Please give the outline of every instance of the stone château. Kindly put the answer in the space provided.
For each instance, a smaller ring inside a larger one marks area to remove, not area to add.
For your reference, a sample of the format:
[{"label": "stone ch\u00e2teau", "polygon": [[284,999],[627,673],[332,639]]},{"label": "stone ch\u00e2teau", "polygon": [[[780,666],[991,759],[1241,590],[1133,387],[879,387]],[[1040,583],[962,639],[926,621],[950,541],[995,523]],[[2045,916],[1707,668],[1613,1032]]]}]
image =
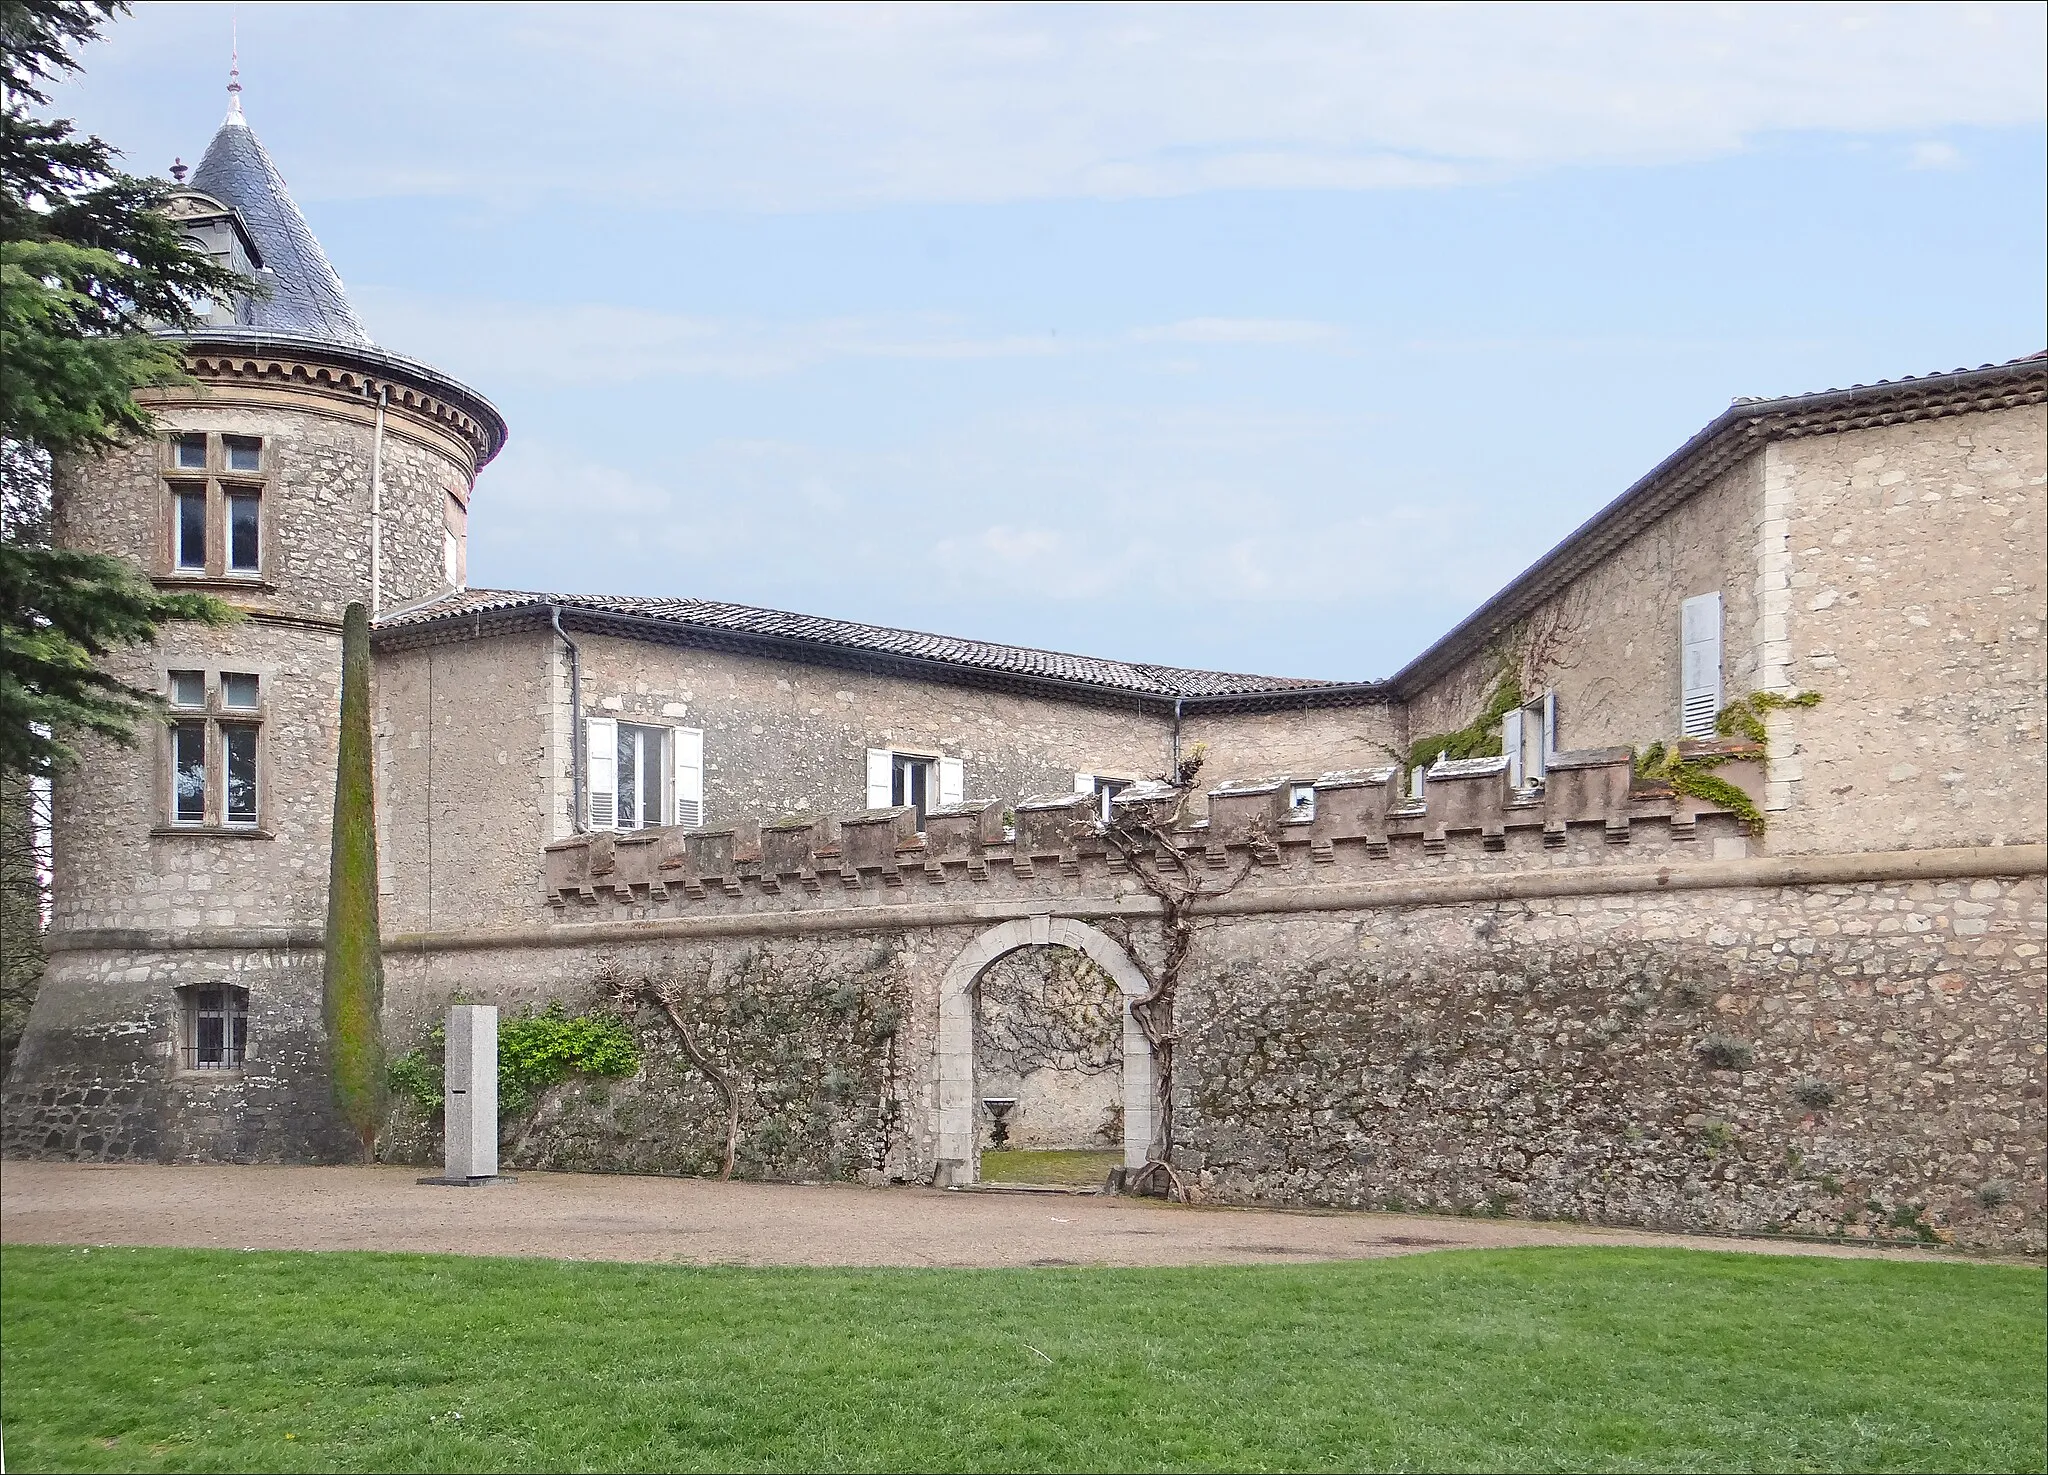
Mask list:
[{"label": "stone ch\u00e2teau", "polygon": [[[345,605],[372,606],[380,871],[393,1053],[421,1044],[449,1000],[611,1008],[621,978],[672,987],[741,1097],[741,1170],[765,1176],[972,1183],[998,1075],[1026,1133],[1096,1120],[1132,1170],[1164,1151],[1181,1181],[1235,1200],[1520,1212],[1672,1226],[1920,1234],[2003,1248],[2043,1244],[2044,1029],[2046,357],[1732,406],[1426,652],[1384,681],[1298,681],[1082,657],[694,599],[589,597],[466,587],[471,492],[507,428],[482,394],[373,343],[238,102],[172,203],[191,235],[267,290],[217,305],[184,345],[192,382],[146,392],[162,434],[56,476],[61,541],[135,560],[161,587],[214,591],[248,614],[222,631],[179,627],[109,666],[169,702],[167,720],[134,750],[96,743],[57,788],[50,968],[4,1092],[6,1152],[77,1159],[335,1161],[352,1149],[330,1106],[320,1016],[320,965]],[[648,1010],[638,1077],[560,1089],[507,1131],[511,1159],[534,1165],[704,1172],[724,1142],[721,1097]],[[1130,1009],[1162,975],[1167,904],[1147,874],[1181,865],[1203,891],[1179,981],[1170,1090]],[[1739,791],[1678,783],[1638,760],[1660,742]],[[433,1123],[401,1103],[385,1150],[430,1155]],[[1479,758],[1413,751],[1491,712]],[[1754,695],[1764,740],[1716,731],[1721,711]],[[1069,962],[998,990],[984,979],[1054,951]],[[1194,793],[1166,784],[1201,752]]]}]

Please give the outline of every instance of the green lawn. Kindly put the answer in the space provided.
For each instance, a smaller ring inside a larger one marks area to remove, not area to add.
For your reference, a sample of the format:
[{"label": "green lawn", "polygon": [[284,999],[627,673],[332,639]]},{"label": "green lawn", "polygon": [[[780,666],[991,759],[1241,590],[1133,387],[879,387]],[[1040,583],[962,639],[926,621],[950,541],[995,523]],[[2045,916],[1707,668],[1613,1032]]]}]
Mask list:
[{"label": "green lawn", "polygon": [[1112,1169],[1123,1164],[1124,1156],[1121,1150],[983,1150],[980,1162],[981,1182],[1051,1185],[1075,1187],[1102,1187]]},{"label": "green lawn", "polygon": [[1124,1469],[1799,1469],[2042,1470],[2044,1462],[2044,1274],[2032,1269],[1601,1248],[1439,1253],[1370,1263],[1159,1270],[903,1271],[739,1270],[405,1256],[8,1248],[0,1262],[0,1398],[10,1470]]}]

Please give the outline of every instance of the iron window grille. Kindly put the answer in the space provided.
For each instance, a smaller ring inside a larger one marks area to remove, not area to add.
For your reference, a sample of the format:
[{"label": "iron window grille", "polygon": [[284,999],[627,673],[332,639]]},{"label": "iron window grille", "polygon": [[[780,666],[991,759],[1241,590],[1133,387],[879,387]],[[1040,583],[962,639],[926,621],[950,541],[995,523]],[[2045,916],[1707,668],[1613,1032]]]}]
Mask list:
[{"label": "iron window grille", "polygon": [[186,990],[183,1068],[194,1071],[242,1069],[247,1052],[247,990],[230,985],[202,985]]}]

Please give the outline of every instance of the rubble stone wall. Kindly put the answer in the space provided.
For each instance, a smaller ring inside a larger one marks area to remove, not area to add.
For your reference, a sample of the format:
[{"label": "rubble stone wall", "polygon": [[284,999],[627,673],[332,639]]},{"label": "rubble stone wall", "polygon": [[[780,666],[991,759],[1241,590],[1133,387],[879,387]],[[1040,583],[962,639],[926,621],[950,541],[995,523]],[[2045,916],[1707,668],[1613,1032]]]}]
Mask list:
[{"label": "rubble stone wall", "polygon": [[1781,661],[1785,686],[1822,693],[1822,706],[1774,715],[1769,806],[1783,811],[1771,848],[1789,853],[2039,841],[2048,833],[2048,480],[2042,406],[2024,407],[1783,442],[1768,448],[1770,494],[1781,519],[1788,566],[1784,646],[1765,653]]}]

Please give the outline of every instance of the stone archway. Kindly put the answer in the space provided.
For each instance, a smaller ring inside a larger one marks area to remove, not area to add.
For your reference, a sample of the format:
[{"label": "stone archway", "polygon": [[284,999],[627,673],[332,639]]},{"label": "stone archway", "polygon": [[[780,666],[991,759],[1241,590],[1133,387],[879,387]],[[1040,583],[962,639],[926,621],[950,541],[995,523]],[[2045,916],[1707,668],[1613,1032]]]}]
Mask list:
[{"label": "stone archway", "polygon": [[974,984],[989,964],[1018,949],[1035,946],[1063,946],[1085,954],[1107,973],[1124,996],[1122,1044],[1123,1153],[1127,1168],[1141,1168],[1148,1159],[1154,1123],[1153,1062],[1148,1040],[1130,1012],[1130,1002],[1147,994],[1151,986],[1120,945],[1099,930],[1073,919],[1039,915],[998,925],[971,942],[953,962],[942,981],[939,998],[938,1078],[939,1136],[935,1182],[940,1186],[965,1185],[975,1180]]}]

